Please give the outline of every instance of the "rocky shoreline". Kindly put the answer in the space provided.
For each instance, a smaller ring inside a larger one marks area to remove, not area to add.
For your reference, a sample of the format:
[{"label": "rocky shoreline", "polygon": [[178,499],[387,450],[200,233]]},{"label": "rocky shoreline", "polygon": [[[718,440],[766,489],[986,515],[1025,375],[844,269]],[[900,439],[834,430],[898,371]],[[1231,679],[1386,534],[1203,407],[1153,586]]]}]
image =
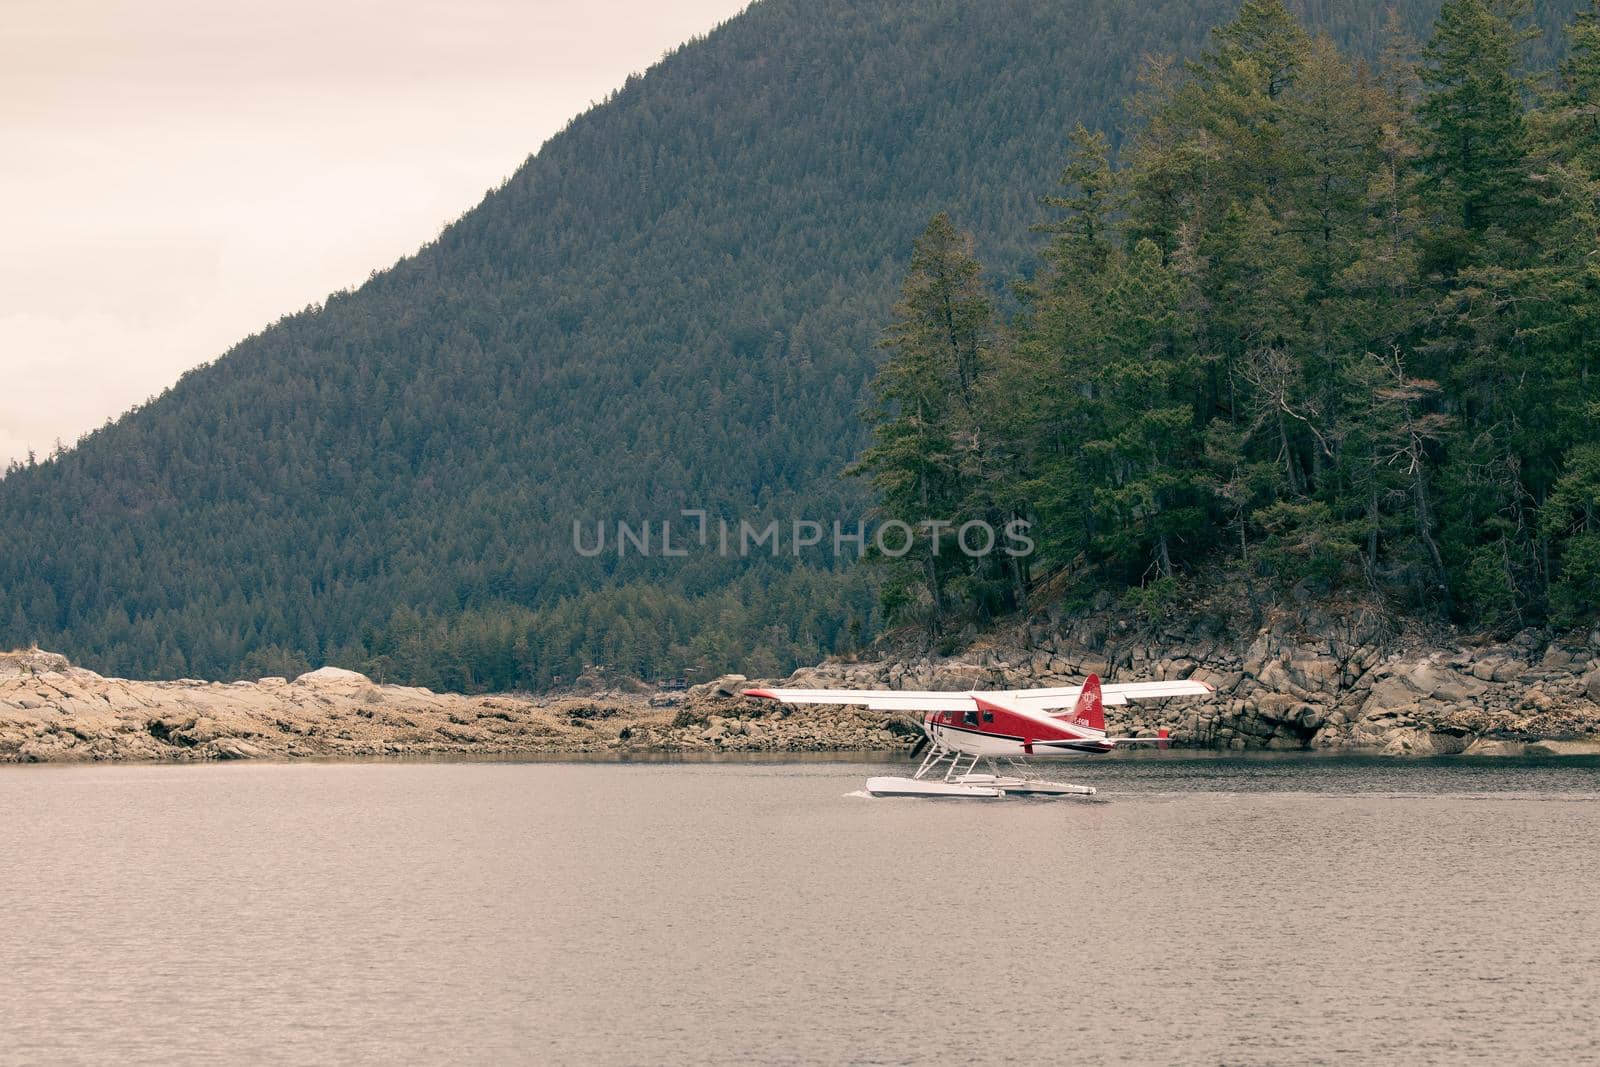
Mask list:
[{"label": "rocky shoreline", "polygon": [[537,696],[522,694],[462,695],[377,683],[355,672],[328,667],[301,676],[226,683],[196,680],[144,681],[109,678],[72,665],[60,654],[33,650],[0,654],[0,764],[136,760],[193,760],[645,753],[654,750],[809,752],[898,748],[908,745],[915,728],[847,708],[817,717],[746,700],[720,682],[685,692],[612,689],[585,695]]},{"label": "rocky shoreline", "polygon": [[[1191,623],[1138,631],[1085,618],[1042,616],[978,640],[958,656],[887,646],[876,659],[833,659],[771,684],[964,690],[1073,684],[1092,670],[1108,680],[1199,678],[1217,688],[1213,700],[1183,699],[1108,708],[1111,732],[1150,733],[1166,727],[1176,746],[1228,749],[1371,751],[1388,755],[1600,755],[1600,631],[1552,640],[1530,631],[1500,642],[1397,633],[1379,615],[1282,616],[1242,638],[1211,634]],[[187,760],[711,752],[809,752],[907,749],[920,733],[914,718],[845,707],[789,708],[739,696],[748,681],[735,674],[681,692],[614,688],[583,695],[462,695],[377,683],[355,672],[326,667],[298,677],[234,682],[123,680],[75,667],[59,654],[31,650],[0,654],[0,762]]]},{"label": "rocky shoreline", "polygon": [[1215,686],[1215,698],[1145,702],[1106,709],[1111,733],[1149,734],[1166,727],[1177,745],[1235,750],[1358,750],[1393,755],[1600,755],[1600,630],[1551,638],[1531,629],[1503,642],[1443,632],[1408,632],[1382,613],[1360,609],[1337,613],[1304,607],[1239,636],[1219,620],[1186,619],[1143,629],[1097,617],[1062,617],[1047,613],[985,639],[954,658],[905,652],[868,662],[833,661],[795,673],[788,685],[959,690],[1068,685],[1094,671],[1109,681],[1196,678]]}]

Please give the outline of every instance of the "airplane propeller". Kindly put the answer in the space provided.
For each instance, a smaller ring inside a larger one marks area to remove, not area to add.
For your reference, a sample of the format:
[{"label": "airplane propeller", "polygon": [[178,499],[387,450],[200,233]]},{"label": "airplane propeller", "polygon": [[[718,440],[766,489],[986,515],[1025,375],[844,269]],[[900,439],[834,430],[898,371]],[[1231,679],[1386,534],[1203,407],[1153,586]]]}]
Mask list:
[{"label": "airplane propeller", "polygon": [[927,732],[922,732],[910,751],[909,755],[913,758],[920,754],[930,741]]}]

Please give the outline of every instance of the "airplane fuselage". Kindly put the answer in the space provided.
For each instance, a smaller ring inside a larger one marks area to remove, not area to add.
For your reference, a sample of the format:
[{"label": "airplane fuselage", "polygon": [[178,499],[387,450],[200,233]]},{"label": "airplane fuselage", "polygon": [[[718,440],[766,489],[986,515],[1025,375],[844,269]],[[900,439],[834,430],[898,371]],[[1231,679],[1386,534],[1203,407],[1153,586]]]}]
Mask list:
[{"label": "airplane fuselage", "polygon": [[976,710],[931,712],[924,717],[923,727],[933,744],[964,754],[991,757],[1039,758],[1108,753],[1116,747],[1116,743],[1107,739],[1105,732],[1058,716],[997,706],[980,699]]}]

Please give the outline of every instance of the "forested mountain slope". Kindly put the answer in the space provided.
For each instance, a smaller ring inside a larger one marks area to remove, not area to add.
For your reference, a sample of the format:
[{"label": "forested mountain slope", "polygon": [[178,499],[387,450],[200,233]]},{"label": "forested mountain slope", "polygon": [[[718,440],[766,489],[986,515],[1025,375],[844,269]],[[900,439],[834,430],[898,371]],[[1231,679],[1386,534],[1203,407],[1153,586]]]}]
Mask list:
[{"label": "forested mountain slope", "polygon": [[1224,590],[1236,604],[1226,629],[1256,630],[1288,600],[1353,598],[1407,624],[1446,621],[1493,633],[1593,626],[1600,605],[1600,143],[1600,3],[1573,19],[1559,63],[1528,62],[1528,6],[1520,0],[1447,0],[1420,53],[1397,28],[1376,65],[1309,33],[1279,0],[1248,0],[1197,60],[1142,94],[1115,168],[1104,136],[1079,127],[1037,271],[1008,316],[981,283],[972,241],[941,213],[921,235],[886,337],[892,353],[875,378],[874,442],[861,458],[888,515],[909,523],[931,513],[953,524],[1032,522],[1036,549],[1022,561],[958,552],[959,538],[920,542],[893,564],[883,603],[933,634],[1043,600],[1089,602],[1125,593],[1122,612],[1152,623],[1201,602],[1212,625]]},{"label": "forested mountain slope", "polygon": [[[594,662],[649,676],[695,663],[763,672],[816,655],[874,622],[876,596],[859,569],[805,567],[791,559],[580,557],[572,548],[572,522],[669,520],[687,506],[731,518],[852,518],[870,504],[865,488],[838,475],[866,441],[858,416],[911,240],[939,209],[973,232],[996,285],[1031,262],[1040,196],[1052,191],[1075,122],[1115,129],[1144,53],[1196,53],[1207,29],[1233,15],[1227,0],[763,0],[704,39],[687,45],[573,123],[429,246],[353,291],[283,319],[67,452],[0,480],[0,646],[37,641],[101,672],[156,676],[255,674],[332,661],[397,681],[466,688],[548,684]],[[1358,51],[1375,52],[1384,12],[1366,0],[1310,0],[1307,19]],[[1423,36],[1437,4],[1402,3],[1403,21]],[[1567,20],[1574,0],[1547,0],[1539,18],[1551,28]]]}]

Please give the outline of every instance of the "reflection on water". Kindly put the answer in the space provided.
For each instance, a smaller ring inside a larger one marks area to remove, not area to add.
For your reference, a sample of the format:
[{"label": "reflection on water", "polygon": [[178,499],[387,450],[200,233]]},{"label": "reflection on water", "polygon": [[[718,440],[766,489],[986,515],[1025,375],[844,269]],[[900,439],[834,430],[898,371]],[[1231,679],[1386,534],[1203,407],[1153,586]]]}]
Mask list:
[{"label": "reflection on water", "polygon": [[1099,786],[1095,800],[873,800],[850,795],[884,765],[833,761],[128,766],[0,769],[0,1063],[78,1060],[306,1062],[508,1060],[581,1063],[1040,1060],[1047,1062],[1572,1061],[1600,1057],[1600,908],[1600,764],[1143,755],[1079,763],[1057,776]]}]

